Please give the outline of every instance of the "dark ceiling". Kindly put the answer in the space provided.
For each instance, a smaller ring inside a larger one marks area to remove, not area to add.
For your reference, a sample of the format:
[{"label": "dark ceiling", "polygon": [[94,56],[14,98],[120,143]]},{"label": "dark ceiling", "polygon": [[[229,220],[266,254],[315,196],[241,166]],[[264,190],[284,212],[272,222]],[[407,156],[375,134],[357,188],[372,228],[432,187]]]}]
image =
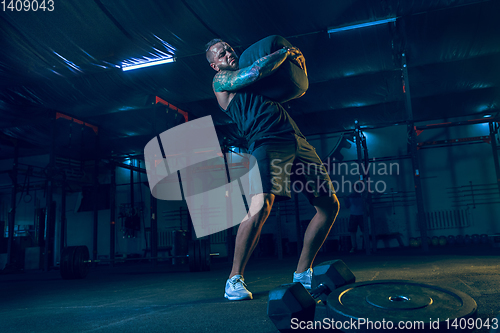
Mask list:
[{"label": "dark ceiling", "polygon": [[[364,126],[378,127],[407,121],[402,76],[402,52],[406,54],[414,119],[418,121],[468,116],[472,118],[498,112],[500,101],[500,1],[454,0],[347,0],[277,1],[195,0],[141,1],[107,0],[53,1],[53,12],[46,1],[46,10],[28,11],[5,8],[0,13],[1,52],[0,59],[0,158],[13,157],[13,139],[17,139],[22,155],[45,153],[49,151],[53,130],[56,154],[81,159],[94,158],[98,146],[102,157],[113,155],[141,154],[144,146],[154,135],[183,122],[181,115],[164,107],[153,107],[156,96],[187,112],[190,120],[211,114],[222,138],[230,121],[218,108],[211,87],[213,72],[204,58],[204,45],[211,38],[220,37],[232,44],[240,53],[249,45],[268,35],[282,35],[302,50],[308,67],[310,87],[306,95],[285,105],[305,135],[339,132],[352,128],[356,119]],[[177,59],[173,63],[125,72],[120,69],[122,64],[169,55]],[[397,22],[330,34],[326,29],[385,19],[397,16]],[[54,121],[57,112],[98,127],[98,144],[93,128],[61,117]]]}]

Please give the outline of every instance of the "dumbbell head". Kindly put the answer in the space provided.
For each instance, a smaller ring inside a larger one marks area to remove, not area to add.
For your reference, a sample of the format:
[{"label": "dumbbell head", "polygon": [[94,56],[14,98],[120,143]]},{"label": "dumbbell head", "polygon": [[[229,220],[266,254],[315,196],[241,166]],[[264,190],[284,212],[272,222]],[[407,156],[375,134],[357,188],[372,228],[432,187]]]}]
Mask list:
[{"label": "dumbbell head", "polygon": [[[353,274],[342,260],[335,260],[326,262],[314,267],[311,294],[321,290],[321,295],[315,299],[311,295],[304,287],[301,283],[284,284],[273,290],[269,293],[268,311],[268,315],[280,332],[287,332],[298,331],[292,329],[293,323],[299,323],[299,321],[311,321],[315,319],[316,305],[319,300],[325,302],[328,294],[336,288],[355,282],[355,278]],[[325,290],[318,288],[322,284],[328,287]]]},{"label": "dumbbell head", "polygon": [[313,271],[311,287],[312,288],[311,292],[316,289],[321,285],[325,285],[329,290],[326,290],[326,293],[322,293],[319,297],[324,303],[326,300],[326,296],[332,291],[340,287],[348,284],[355,283],[355,277],[352,272],[342,260],[333,260],[331,261],[324,262],[314,267]]},{"label": "dumbbell head", "polygon": [[281,285],[270,292],[267,312],[269,317],[276,327],[281,332],[293,332],[292,328],[293,322],[309,321],[314,320],[316,302],[300,282],[296,282],[294,283]]}]

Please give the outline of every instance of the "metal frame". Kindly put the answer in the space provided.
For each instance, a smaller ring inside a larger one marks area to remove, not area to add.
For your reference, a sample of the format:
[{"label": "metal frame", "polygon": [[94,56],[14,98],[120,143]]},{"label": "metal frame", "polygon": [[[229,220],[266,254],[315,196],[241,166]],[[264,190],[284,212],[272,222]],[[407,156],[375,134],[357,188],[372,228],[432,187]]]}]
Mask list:
[{"label": "metal frame", "polygon": [[[409,80],[406,53],[404,50],[401,56],[402,56],[402,75],[404,87],[405,103],[405,107],[407,115],[407,132],[409,137],[410,147],[410,151],[414,175],[415,192],[417,205],[417,220],[422,238],[423,240],[427,239],[427,228],[423,198],[423,194],[420,175],[419,157],[417,151],[417,136],[415,127],[411,101],[410,85]],[[422,241],[422,248],[424,252],[429,252],[429,247],[427,241]]]}]

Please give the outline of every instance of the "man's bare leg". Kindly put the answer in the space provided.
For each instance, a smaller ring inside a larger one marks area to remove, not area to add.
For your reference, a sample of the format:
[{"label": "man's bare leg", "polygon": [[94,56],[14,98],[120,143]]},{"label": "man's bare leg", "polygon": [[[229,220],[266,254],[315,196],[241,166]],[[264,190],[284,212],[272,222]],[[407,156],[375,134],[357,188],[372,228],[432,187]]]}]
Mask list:
[{"label": "man's bare leg", "polygon": [[243,220],[238,229],[235,244],[235,250],[232,269],[229,278],[233,277],[235,275],[241,275],[243,276],[246,265],[251,255],[257,246],[263,226],[270,213],[275,198],[274,194],[256,194],[252,199],[248,215]]},{"label": "man's bare leg", "polygon": [[304,238],[304,243],[297,267],[296,272],[299,273],[303,272],[312,267],[312,264],[319,250],[326,239],[332,227],[338,213],[340,205],[336,196],[332,195],[333,196],[324,196],[315,198],[313,204],[317,212],[307,227]]}]

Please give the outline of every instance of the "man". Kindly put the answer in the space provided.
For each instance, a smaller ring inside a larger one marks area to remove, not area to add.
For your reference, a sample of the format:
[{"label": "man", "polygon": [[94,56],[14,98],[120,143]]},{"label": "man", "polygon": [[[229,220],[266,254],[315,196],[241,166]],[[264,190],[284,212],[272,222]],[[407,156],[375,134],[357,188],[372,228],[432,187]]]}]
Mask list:
[{"label": "man", "polygon": [[356,237],[358,228],[358,226],[362,233],[364,232],[364,200],[362,196],[363,189],[362,186],[364,187],[360,181],[356,181],[353,191],[345,200],[345,206],[350,209],[350,216],[348,228],[351,238],[351,248],[350,253],[355,253],[357,249],[357,241]]},{"label": "man", "polygon": [[[312,273],[312,264],[317,253],[328,235],[339,210],[339,204],[333,190],[333,186],[324,166],[311,145],[307,142],[294,122],[280,104],[260,95],[247,91],[246,87],[271,74],[285,61],[289,59],[298,65],[305,71],[305,60],[300,51],[293,47],[286,47],[256,61],[249,67],[239,69],[239,58],[229,44],[218,38],[207,43],[206,56],[211,67],[217,72],[213,80],[213,89],[219,104],[223,111],[231,117],[237,126],[238,135],[248,143],[249,152],[256,158],[262,182],[262,193],[253,193],[248,215],[242,221],[237,232],[232,270],[226,283],[225,297],[231,300],[252,299],[252,293],[247,290],[243,276],[246,265],[258,242],[262,228],[270,213],[274,201],[290,199],[292,182],[302,182],[303,192],[317,211],[305,232],[303,248],[293,278],[293,282],[301,282],[306,288],[310,288]],[[303,172],[296,172],[298,165],[302,165]],[[315,168],[306,167],[312,164]]]}]

